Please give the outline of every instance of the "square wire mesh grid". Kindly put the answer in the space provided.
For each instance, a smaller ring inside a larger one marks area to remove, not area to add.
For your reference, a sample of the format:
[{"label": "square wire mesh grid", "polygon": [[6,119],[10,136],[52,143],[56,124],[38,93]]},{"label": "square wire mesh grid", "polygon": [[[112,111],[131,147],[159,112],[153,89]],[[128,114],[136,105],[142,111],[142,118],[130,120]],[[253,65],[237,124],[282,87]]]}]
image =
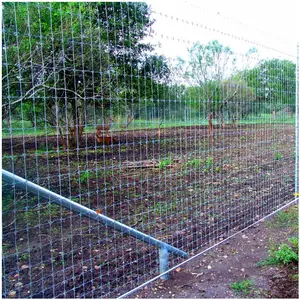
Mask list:
[{"label": "square wire mesh grid", "polygon": [[[297,157],[295,148],[296,100],[299,72],[296,68],[296,46],[291,41],[275,42],[268,34],[211,10],[188,3],[181,9],[137,2],[65,3],[19,3],[7,2],[3,4],[2,29],[2,163],[4,169],[84,206],[184,251],[190,255],[244,228],[292,200],[295,187],[295,169]],[[76,298],[118,297],[159,274],[159,261],[157,248],[73,211],[10,183],[2,182],[2,291],[4,297]],[[184,259],[170,253],[169,266],[173,267]]]}]

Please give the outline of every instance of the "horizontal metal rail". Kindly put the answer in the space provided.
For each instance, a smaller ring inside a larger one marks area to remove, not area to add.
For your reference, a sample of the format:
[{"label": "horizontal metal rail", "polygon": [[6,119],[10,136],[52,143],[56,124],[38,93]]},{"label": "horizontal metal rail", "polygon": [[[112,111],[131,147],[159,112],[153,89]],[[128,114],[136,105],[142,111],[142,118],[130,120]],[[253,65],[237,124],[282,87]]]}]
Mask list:
[{"label": "horizontal metal rail", "polygon": [[28,192],[31,192],[39,196],[49,200],[70,210],[81,214],[89,218],[100,222],[114,229],[127,234],[140,240],[146,243],[156,246],[169,252],[185,258],[189,256],[187,253],[170,245],[132,228],[106,216],[102,214],[96,212],[88,208],[69,199],[55,193],[32,182],[31,182],[12,173],[2,169],[2,180],[10,184],[12,184]]}]

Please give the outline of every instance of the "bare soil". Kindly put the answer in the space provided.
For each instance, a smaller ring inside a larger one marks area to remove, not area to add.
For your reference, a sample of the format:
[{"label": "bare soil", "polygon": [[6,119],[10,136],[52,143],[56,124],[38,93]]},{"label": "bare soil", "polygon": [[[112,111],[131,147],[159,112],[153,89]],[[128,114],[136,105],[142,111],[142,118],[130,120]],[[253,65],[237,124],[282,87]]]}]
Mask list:
[{"label": "bare soil", "polygon": [[[169,280],[165,281],[160,279],[142,289],[131,296],[137,298],[230,298],[298,298],[298,279],[294,277],[298,272],[298,264],[285,266],[279,265],[259,266],[257,263],[267,258],[270,247],[278,246],[282,243],[287,243],[287,239],[292,236],[298,236],[298,227],[291,227],[287,224],[280,228],[273,225],[274,217],[270,217],[266,222],[261,222],[236,235],[225,242],[203,254],[172,272]],[[234,291],[231,286],[234,282],[240,282],[245,280],[250,280],[252,285],[249,291]]]},{"label": "bare soil", "polygon": [[[214,142],[209,138],[207,127],[199,126],[170,128],[162,130],[159,138],[157,129],[116,132],[111,134],[118,143],[109,146],[97,144],[95,134],[86,134],[79,148],[65,151],[57,137],[29,137],[6,139],[2,140],[3,168],[108,216],[187,252],[190,256],[198,252],[207,245],[246,227],[291,200],[294,190],[294,127],[290,125],[259,125],[216,128]],[[115,297],[133,288],[158,273],[158,256],[157,249],[58,206],[36,196],[29,195],[8,185],[3,185],[3,296],[30,297],[38,298]],[[170,255],[170,266],[175,265],[184,259]],[[182,276],[180,271],[176,276]]]}]

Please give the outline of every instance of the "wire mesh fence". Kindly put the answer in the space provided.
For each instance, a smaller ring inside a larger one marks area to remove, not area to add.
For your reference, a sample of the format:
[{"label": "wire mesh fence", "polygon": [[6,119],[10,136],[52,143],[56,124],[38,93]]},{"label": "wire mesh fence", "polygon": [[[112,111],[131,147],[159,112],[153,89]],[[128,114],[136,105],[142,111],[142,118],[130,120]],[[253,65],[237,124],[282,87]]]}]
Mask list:
[{"label": "wire mesh fence", "polygon": [[[19,3],[5,2],[2,8],[2,163],[4,169],[112,219],[122,223],[192,255],[244,228],[292,200],[295,186],[295,161],[298,155],[295,149],[296,99],[296,47],[292,42],[269,39],[267,34],[221,14],[188,3],[182,8],[136,2],[46,3]],[[50,298],[99,297],[106,298],[120,296],[159,274],[158,248],[57,204],[42,196],[3,182],[2,187],[2,291],[4,297],[35,297]],[[184,258],[169,254],[170,268],[181,262]]]}]

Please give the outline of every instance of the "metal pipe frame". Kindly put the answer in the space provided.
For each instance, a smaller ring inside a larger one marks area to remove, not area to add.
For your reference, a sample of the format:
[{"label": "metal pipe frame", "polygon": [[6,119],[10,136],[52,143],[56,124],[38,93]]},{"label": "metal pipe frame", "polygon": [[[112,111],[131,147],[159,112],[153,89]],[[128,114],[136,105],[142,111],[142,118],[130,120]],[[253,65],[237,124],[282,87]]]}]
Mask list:
[{"label": "metal pipe frame", "polygon": [[[165,273],[168,269],[168,257],[169,252],[187,259],[188,254],[181,250],[130,227],[126,225],[108,217],[102,214],[96,212],[88,208],[69,199],[55,193],[32,182],[31,182],[12,173],[2,169],[2,180],[10,184],[12,184],[26,191],[27,192],[31,192],[54,203],[62,206],[70,210],[78,213],[91,219],[95,220],[123,233],[127,234],[144,242],[155,246],[159,247],[160,274]],[[169,278],[168,274],[163,276],[163,279],[167,279]]]}]

